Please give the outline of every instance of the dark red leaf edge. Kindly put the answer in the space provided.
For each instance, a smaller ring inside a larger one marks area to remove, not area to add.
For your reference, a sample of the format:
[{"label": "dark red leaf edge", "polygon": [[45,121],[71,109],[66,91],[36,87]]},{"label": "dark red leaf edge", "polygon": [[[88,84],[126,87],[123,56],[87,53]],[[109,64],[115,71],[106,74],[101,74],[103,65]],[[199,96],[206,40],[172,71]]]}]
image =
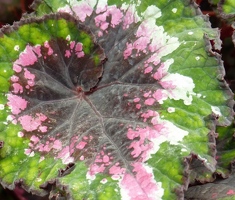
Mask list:
[{"label": "dark red leaf edge", "polygon": [[231,175],[226,179],[219,179],[215,181],[212,183],[208,183],[203,185],[199,185],[191,187],[185,193],[185,200],[203,200],[230,199],[235,199],[235,175],[234,171],[235,167],[235,161],[231,162]]},{"label": "dark red leaf edge", "polygon": [[[186,188],[186,192],[188,187],[191,183],[193,185],[198,183],[203,184],[209,182],[213,182],[215,179],[214,173],[216,168],[216,160],[214,163],[214,167],[211,168],[205,163],[206,162],[193,153],[192,152],[189,156],[184,159],[185,170],[185,174],[188,174],[188,181],[185,183],[189,183]],[[206,33],[204,36],[206,46],[206,50],[209,56],[215,57],[218,63],[218,74],[221,75],[217,77],[220,83],[220,87],[224,89],[230,98],[227,103],[228,106],[232,108],[234,104],[233,94],[225,80],[224,81],[225,72],[221,55],[217,51],[221,49],[221,41],[219,37],[221,32],[217,29],[218,38],[215,40],[211,40],[210,38]],[[231,108],[231,112],[228,117],[228,121],[224,123],[219,122],[219,117],[214,113],[213,113],[205,118],[206,126],[211,130],[208,134],[208,145],[210,150],[209,153],[215,160],[216,156],[216,139],[218,135],[216,132],[216,126],[228,126],[233,119],[234,113]],[[203,15],[200,9],[196,3],[192,2],[197,12],[197,14],[202,16],[207,23],[210,28],[211,24],[208,16]],[[213,46],[211,45],[213,41]]]},{"label": "dark red leaf edge", "polygon": [[[186,158],[186,170],[188,174],[192,173],[191,171],[192,165],[192,161],[198,165],[192,166],[197,170],[193,172],[194,175],[188,177],[193,178],[189,182],[189,188],[185,191],[184,200],[211,200],[220,198],[224,198],[228,197],[232,199],[235,198],[235,193],[234,186],[235,184],[231,184],[234,182],[234,174],[227,179],[221,180],[217,180],[220,176],[217,172],[213,171],[208,171],[208,169],[205,165],[204,170],[202,166],[204,163],[202,159],[200,164],[200,158],[197,158],[197,155],[192,154]],[[228,91],[227,94],[232,98],[227,102],[229,107],[234,108],[234,101],[233,99],[234,95],[226,81],[224,80],[225,72],[221,55],[216,51],[221,49],[221,47],[217,48],[213,46],[208,36],[205,34],[205,41],[207,45],[207,51],[210,56],[214,56],[217,59],[219,67],[221,76],[217,76],[220,83],[221,88],[223,88]],[[216,132],[216,127],[222,127],[230,125],[228,123],[222,124],[218,122],[218,116],[212,113],[208,118],[208,122],[207,126],[210,127],[211,131],[208,135],[210,143],[209,145],[211,151],[211,155],[216,159],[217,154],[216,143],[216,139],[219,133]],[[221,18],[226,19],[230,19],[235,17],[235,15],[227,15],[223,12],[222,7],[223,0],[221,0],[218,6],[218,13]],[[230,123],[232,122],[235,114],[233,110],[231,109],[231,113],[229,118]],[[235,32],[233,38],[235,43]],[[220,45],[222,43],[218,37]],[[206,176],[201,176],[204,172]],[[200,169],[199,173],[196,172]],[[232,160],[231,163],[235,163]],[[215,162],[215,168],[217,165]],[[218,30],[218,35],[220,35],[219,32]],[[208,20],[209,23],[209,17]],[[222,176],[221,177],[226,178]]]}]

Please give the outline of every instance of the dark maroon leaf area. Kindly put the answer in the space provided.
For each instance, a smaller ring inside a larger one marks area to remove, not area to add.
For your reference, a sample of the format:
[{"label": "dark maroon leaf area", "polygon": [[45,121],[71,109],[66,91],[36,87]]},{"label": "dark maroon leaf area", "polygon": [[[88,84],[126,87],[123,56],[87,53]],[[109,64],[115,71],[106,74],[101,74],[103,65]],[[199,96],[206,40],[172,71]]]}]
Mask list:
[{"label": "dark maroon leaf area", "polygon": [[[130,169],[132,161],[143,161],[142,153],[133,156],[133,148],[130,147],[131,142],[140,140],[139,136],[132,140],[128,139],[127,134],[129,129],[135,130],[139,128],[152,127],[149,121],[140,116],[151,108],[156,110],[159,106],[159,104],[146,105],[144,95],[146,93],[155,91],[161,87],[153,77],[149,74],[144,74],[144,62],[151,56],[150,52],[148,56],[139,55],[138,58],[130,56],[127,60],[123,58],[123,53],[126,46],[126,42],[133,40],[134,36],[135,26],[129,29],[123,30],[121,25],[113,29],[109,29],[110,34],[95,39],[91,53],[83,56],[77,56],[77,52],[73,48],[71,55],[66,55],[66,51],[70,50],[71,43],[64,39],[56,38],[51,39],[48,43],[49,49],[45,44],[41,46],[41,57],[35,52],[33,53],[37,56],[37,60],[34,64],[21,67],[28,70],[31,74],[35,75],[34,84],[30,89],[24,89],[22,93],[16,95],[28,101],[27,108],[15,116],[17,121],[22,117],[29,115],[36,118],[39,114],[43,114],[47,119],[42,121],[41,125],[47,127],[47,131],[43,132],[38,130],[29,131],[23,130],[25,136],[31,139],[31,151],[40,152],[41,155],[49,154],[57,158],[64,159],[65,150],[68,146],[70,154],[74,159],[74,161],[83,160],[89,165],[95,164],[104,166],[106,171],[114,165],[117,165],[126,169]],[[28,80],[25,76],[25,71],[23,70],[19,73],[16,73],[23,88],[27,88]],[[62,144],[63,152],[55,148],[48,149],[50,145],[54,142],[59,140]],[[106,155],[109,161],[102,162],[96,162],[98,158],[101,158]],[[100,63],[96,64],[94,60],[96,54],[100,59]],[[32,136],[41,139],[36,142],[32,140]],[[76,40],[76,45],[80,42]],[[138,96],[139,101],[135,101]],[[148,139],[144,142],[148,144]],[[53,53],[49,53],[52,49]],[[93,38],[92,34],[88,33]]]}]

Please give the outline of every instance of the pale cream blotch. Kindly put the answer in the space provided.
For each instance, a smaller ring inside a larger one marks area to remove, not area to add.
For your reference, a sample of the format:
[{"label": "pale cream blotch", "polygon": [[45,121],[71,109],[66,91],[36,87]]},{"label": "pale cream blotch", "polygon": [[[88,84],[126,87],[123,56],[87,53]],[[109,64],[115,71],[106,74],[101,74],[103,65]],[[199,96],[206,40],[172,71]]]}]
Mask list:
[{"label": "pale cream blotch", "polygon": [[195,87],[195,85],[192,79],[192,78],[185,76],[182,75],[177,73],[173,74],[168,73],[167,75],[160,80],[160,83],[165,90],[164,89],[164,93],[168,96],[169,99],[179,100],[183,100],[184,104],[187,105],[191,105],[193,98],[193,96],[196,94],[192,91]]},{"label": "pale cream blotch", "polygon": [[197,61],[200,60],[200,56],[196,56],[195,58]]},{"label": "pale cream blotch", "polygon": [[211,106],[211,109],[213,113],[219,116],[222,116],[221,112],[219,107],[215,106]]},{"label": "pale cream blotch", "polygon": [[108,182],[109,181],[105,178],[104,178],[99,182],[103,184],[104,184]]},{"label": "pale cream blotch", "polygon": [[178,9],[177,8],[173,8],[172,11],[174,13],[176,13]]},{"label": "pale cream blotch", "polygon": [[168,107],[167,111],[170,113],[174,113],[175,112],[175,108],[173,107]]},{"label": "pale cream blotch", "polygon": [[20,49],[19,45],[15,45],[14,48],[15,51],[19,51],[19,47]]},{"label": "pale cream blotch", "polygon": [[5,109],[5,105],[1,104],[0,105],[0,110],[4,110]]},{"label": "pale cream blotch", "polygon": [[20,131],[20,133],[19,131],[17,135],[19,136],[17,137],[23,137],[24,135],[24,133]]}]

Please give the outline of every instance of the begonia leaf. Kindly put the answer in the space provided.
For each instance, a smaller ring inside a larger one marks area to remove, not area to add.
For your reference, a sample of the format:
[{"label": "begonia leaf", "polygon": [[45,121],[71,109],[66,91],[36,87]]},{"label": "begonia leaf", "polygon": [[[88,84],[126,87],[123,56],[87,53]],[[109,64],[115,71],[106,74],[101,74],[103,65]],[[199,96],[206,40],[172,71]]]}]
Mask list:
[{"label": "begonia leaf", "polygon": [[[224,71],[220,57],[212,49],[209,40],[213,40],[215,49],[220,49],[218,31],[211,28],[207,18],[203,16],[194,3],[185,0],[113,1],[65,1],[37,0],[34,5],[35,13],[15,24],[2,29],[0,41],[0,84],[2,82],[0,102],[1,129],[0,139],[2,148],[0,152],[0,172],[1,184],[12,189],[15,183],[20,182],[26,189],[42,196],[50,191],[50,197],[94,200],[118,199],[143,200],[174,199],[182,198],[189,182],[207,180],[215,170],[215,125],[228,126],[232,119],[232,94],[223,79]],[[201,166],[202,176],[194,167]]]}]

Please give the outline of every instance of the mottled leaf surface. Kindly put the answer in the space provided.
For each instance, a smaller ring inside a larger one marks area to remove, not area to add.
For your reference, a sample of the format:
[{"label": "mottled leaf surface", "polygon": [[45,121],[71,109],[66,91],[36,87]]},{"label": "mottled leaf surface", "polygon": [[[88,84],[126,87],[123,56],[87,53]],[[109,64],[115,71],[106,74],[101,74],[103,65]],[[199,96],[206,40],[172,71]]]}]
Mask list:
[{"label": "mottled leaf surface", "polygon": [[[183,190],[187,188],[189,182],[207,180],[215,170],[215,124],[228,125],[232,118],[232,94],[223,80],[224,70],[219,57],[212,49],[208,40],[214,40],[214,48],[220,49],[217,30],[211,29],[207,18],[203,16],[191,1],[144,1],[140,2],[130,1],[48,1],[35,1],[34,7],[35,11],[33,19],[29,16],[13,26],[3,28],[0,40],[1,70],[0,74],[1,94],[0,102],[1,130],[0,139],[2,143],[0,166],[3,170],[0,173],[2,184],[13,189],[15,182],[21,182],[27,190],[43,195],[51,185],[50,196],[64,197],[68,199],[129,199],[133,200],[178,199],[183,198]],[[199,164],[201,171],[197,172]]]}]

